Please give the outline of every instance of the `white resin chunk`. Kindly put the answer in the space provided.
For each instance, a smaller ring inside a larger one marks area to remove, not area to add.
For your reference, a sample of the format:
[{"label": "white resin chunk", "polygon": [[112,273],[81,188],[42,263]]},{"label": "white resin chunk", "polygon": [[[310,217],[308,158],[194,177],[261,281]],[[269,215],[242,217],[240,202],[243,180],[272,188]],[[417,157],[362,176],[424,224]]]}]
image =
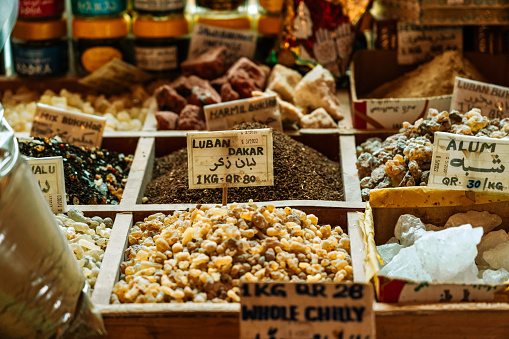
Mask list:
[{"label": "white resin chunk", "polygon": [[400,244],[406,247],[413,245],[416,240],[423,236],[426,232],[425,226],[420,219],[412,215],[408,214],[405,214],[400,216],[395,227],[394,233],[396,238],[400,240]]},{"label": "white resin chunk", "polygon": [[485,270],[482,275],[483,282],[487,284],[495,285],[499,285],[505,283],[503,282],[509,281],[509,272],[503,268],[496,270]]},{"label": "white resin chunk", "polygon": [[496,214],[492,214],[486,211],[481,212],[472,210],[465,213],[458,213],[451,216],[448,220],[444,226],[446,228],[460,226],[465,224],[469,224],[473,227],[482,227],[484,230],[484,234],[486,234],[502,223],[501,217]]},{"label": "white resin chunk", "polygon": [[482,237],[481,241],[478,246],[478,254],[475,261],[479,265],[488,265],[488,263],[484,260],[483,255],[485,251],[495,248],[498,245],[505,242],[509,242],[509,235],[503,230],[494,231],[490,232]]},{"label": "white resin chunk", "polygon": [[509,271],[509,242],[505,242],[498,245],[491,249],[484,252],[483,257],[485,261],[489,264],[491,268],[496,269],[504,268],[504,269]]}]

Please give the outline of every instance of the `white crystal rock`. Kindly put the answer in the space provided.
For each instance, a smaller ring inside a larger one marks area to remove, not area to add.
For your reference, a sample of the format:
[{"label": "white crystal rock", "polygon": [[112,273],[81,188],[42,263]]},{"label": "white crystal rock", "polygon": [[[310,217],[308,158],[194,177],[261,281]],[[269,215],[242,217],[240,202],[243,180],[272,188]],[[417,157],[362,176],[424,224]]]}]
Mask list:
[{"label": "white crystal rock", "polygon": [[478,254],[475,260],[478,265],[488,265],[488,263],[484,260],[483,255],[485,251],[495,248],[499,244],[509,241],[509,235],[503,230],[494,231],[490,232],[482,237],[480,242],[478,246]]},{"label": "white crystal rock", "polygon": [[509,242],[506,242],[499,244],[493,248],[484,252],[483,257],[485,261],[489,264],[491,268],[496,269],[504,268],[509,271]]},{"label": "white crystal rock", "polygon": [[484,234],[486,234],[502,223],[501,217],[496,214],[492,214],[486,211],[481,212],[472,210],[465,213],[458,213],[451,216],[448,220],[444,226],[446,228],[460,226],[465,224],[469,224],[473,227],[483,227],[484,231]]},{"label": "white crystal rock", "polygon": [[400,244],[406,247],[413,245],[416,240],[423,236],[426,232],[425,226],[420,219],[412,215],[408,214],[405,214],[400,216],[395,227],[394,233],[396,238],[400,240]]},{"label": "white crystal rock", "polygon": [[325,109],[330,116],[337,120],[343,119],[343,115],[338,98],[336,96],[335,81],[332,73],[320,65],[317,65],[303,77],[301,81],[296,85],[294,95],[294,103],[298,106],[312,111],[313,110],[321,107]]},{"label": "white crystal rock", "polygon": [[409,246],[411,247],[402,248],[399,253],[395,256],[391,262],[383,267],[380,272],[384,276],[410,280],[419,282],[422,281],[431,281],[431,277],[423,268],[421,261],[417,255],[415,246]]},{"label": "white crystal rock", "polygon": [[433,277],[432,281],[445,283],[464,271],[472,265],[477,254],[477,244],[480,242],[483,232],[482,228],[472,228],[472,226],[467,224],[462,226],[449,228],[442,231],[434,232],[427,232],[420,238],[416,240],[415,245],[417,255],[421,258],[422,265],[425,271]]},{"label": "white crystal rock", "polygon": [[509,272],[503,268],[496,270],[485,270],[482,275],[483,282],[487,284],[495,285],[499,285],[509,280]]},{"label": "white crystal rock", "polygon": [[403,247],[403,246],[397,243],[392,243],[390,244],[380,245],[376,247],[377,251],[384,263],[384,265],[387,265],[400,251]]}]

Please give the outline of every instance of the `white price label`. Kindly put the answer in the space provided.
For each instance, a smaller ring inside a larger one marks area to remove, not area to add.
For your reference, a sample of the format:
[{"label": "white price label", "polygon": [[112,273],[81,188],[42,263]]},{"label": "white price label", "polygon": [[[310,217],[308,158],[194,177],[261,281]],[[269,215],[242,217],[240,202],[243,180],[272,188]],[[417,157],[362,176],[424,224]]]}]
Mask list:
[{"label": "white price label", "polygon": [[262,96],[209,105],[204,106],[204,112],[208,130],[224,130],[234,126],[243,122],[257,122],[283,132],[281,117],[277,100],[276,94]]},{"label": "white price label", "polygon": [[454,87],[450,110],[457,110],[463,113],[467,112],[474,108],[479,108],[482,114],[489,117],[491,119],[503,119],[509,117],[509,87],[504,87],[477,81],[456,77]]},{"label": "white price label", "polygon": [[433,155],[428,183],[428,187],[468,190],[495,193],[507,193],[509,189],[509,177],[506,170],[509,163],[509,140],[480,137],[467,136],[441,132],[436,132],[434,136],[434,142]]},{"label": "white price label", "polygon": [[441,54],[446,51],[451,50],[457,50],[461,52],[463,48],[463,31],[462,27],[445,27],[423,26],[407,23],[398,23],[397,40],[398,38],[397,47],[398,45],[397,58],[398,64],[415,64],[430,60],[434,57]]},{"label": "white price label", "polygon": [[33,158],[28,158],[27,161],[45,197],[54,213],[63,213],[67,211],[66,195],[63,164],[62,157],[57,157]]},{"label": "white price label", "polygon": [[[187,134],[189,189],[252,186],[269,186],[274,184],[273,168],[272,129],[267,129],[230,131],[216,132],[191,132]],[[255,134],[245,134],[256,130]]]},{"label": "white price label", "polygon": [[343,339],[350,338],[371,339],[375,338],[375,319],[373,309],[373,287],[368,284],[346,283],[337,284],[331,283],[258,283],[242,283],[241,290],[240,338],[284,338],[303,339],[316,338]]},{"label": "white price label", "polygon": [[78,146],[93,147],[100,147],[106,122],[105,118],[87,114],[73,112],[61,109],[51,106],[43,104],[37,104],[30,134],[31,137],[48,137],[52,138],[56,136],[60,137],[64,143],[74,144]]},{"label": "white price label", "polygon": [[240,58],[243,57],[253,58],[256,46],[257,36],[257,31],[237,29],[230,29],[200,24],[194,24],[193,32],[191,38],[188,55],[188,59],[194,58],[204,53],[210,48],[223,46],[227,47],[225,61],[227,65],[231,65]]}]

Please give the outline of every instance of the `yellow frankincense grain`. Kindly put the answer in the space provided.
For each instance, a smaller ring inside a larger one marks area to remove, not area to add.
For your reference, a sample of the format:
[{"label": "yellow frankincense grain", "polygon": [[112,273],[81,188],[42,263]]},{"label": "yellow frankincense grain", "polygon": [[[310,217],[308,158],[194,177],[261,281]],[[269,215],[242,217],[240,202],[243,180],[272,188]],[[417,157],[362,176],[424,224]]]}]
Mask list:
[{"label": "yellow frankincense grain", "polygon": [[289,207],[277,208],[272,205],[259,207],[251,202],[247,204],[235,204],[221,207],[199,206],[188,211],[175,211],[171,216],[160,213],[154,214],[135,224],[129,235],[129,245],[125,254],[125,261],[121,263],[121,279],[115,284],[111,298],[113,303],[196,302],[239,302],[240,282],[274,281],[291,282],[337,282],[353,280],[353,271],[350,254],[350,239],[339,226],[318,225],[318,217]]}]

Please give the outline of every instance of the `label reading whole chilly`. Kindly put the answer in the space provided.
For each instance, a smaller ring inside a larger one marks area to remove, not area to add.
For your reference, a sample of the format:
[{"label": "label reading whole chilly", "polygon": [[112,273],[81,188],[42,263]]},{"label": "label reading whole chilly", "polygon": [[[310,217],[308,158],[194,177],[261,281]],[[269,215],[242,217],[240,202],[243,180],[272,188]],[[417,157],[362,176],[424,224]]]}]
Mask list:
[{"label": "label reading whole chilly", "polygon": [[230,187],[261,186],[269,186],[274,184],[273,165],[273,154],[272,129],[265,129],[211,132],[188,132],[187,138],[189,181],[189,189]]},{"label": "label reading whole chilly", "polygon": [[47,137],[52,138],[56,136],[60,137],[63,142],[79,146],[92,147],[101,147],[103,134],[106,123],[106,118],[87,114],[72,112],[43,104],[37,104],[30,134],[31,137]]},{"label": "label reading whole chilly", "polygon": [[455,81],[450,110],[457,110],[461,112],[467,112],[474,108],[478,108],[481,110],[481,114],[487,116],[491,119],[503,119],[509,117],[509,88],[463,78],[457,77],[456,76]]},{"label": "label reading whole chilly", "polygon": [[305,339],[314,338],[327,339],[375,339],[375,327],[373,306],[373,289],[369,284],[347,283],[276,283],[257,282],[241,284],[240,338],[282,338]]},{"label": "label reading whole chilly", "polygon": [[507,193],[509,189],[509,140],[469,136],[440,132],[435,132],[433,154],[428,185],[429,187],[468,190],[492,193]]},{"label": "label reading whole chilly", "polygon": [[27,161],[39,185],[44,196],[48,202],[53,213],[63,213],[67,212],[67,208],[65,186],[64,173],[62,157],[57,157],[33,158],[28,158]]},{"label": "label reading whole chilly", "polygon": [[238,124],[245,122],[258,122],[282,132],[283,130],[276,94],[271,95],[242,99],[223,103],[208,105],[204,106],[205,119],[207,124],[207,129],[211,131],[216,130],[225,130]]}]

